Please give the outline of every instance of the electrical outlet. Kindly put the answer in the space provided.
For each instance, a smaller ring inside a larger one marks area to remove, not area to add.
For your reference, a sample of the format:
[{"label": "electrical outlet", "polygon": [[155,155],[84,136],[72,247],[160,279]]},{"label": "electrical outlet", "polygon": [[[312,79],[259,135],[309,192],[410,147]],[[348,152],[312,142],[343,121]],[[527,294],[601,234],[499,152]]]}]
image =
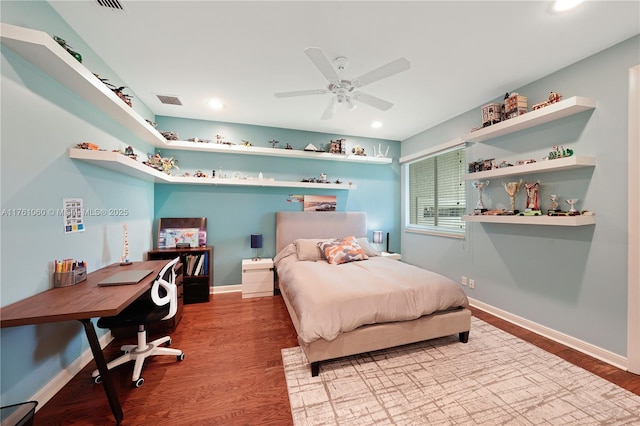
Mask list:
[{"label": "electrical outlet", "polygon": [[467,284],[467,278],[466,276],[462,276],[461,279],[461,284],[464,286],[468,285]]},{"label": "electrical outlet", "polygon": [[474,279],[470,279],[469,282],[469,288],[471,289],[475,289],[475,281]]}]

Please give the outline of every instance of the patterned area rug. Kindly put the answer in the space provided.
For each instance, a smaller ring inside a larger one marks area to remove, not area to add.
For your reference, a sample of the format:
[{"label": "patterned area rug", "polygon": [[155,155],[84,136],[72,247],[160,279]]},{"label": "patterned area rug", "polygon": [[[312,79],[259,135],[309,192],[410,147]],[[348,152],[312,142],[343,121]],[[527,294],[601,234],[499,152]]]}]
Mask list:
[{"label": "patterned area rug", "polygon": [[318,377],[311,377],[310,368],[302,349],[298,347],[281,350],[294,423],[298,426],[307,425],[587,425],[640,425],[640,397],[476,318],[472,318],[472,327],[468,344],[459,343],[457,335],[323,363]]}]

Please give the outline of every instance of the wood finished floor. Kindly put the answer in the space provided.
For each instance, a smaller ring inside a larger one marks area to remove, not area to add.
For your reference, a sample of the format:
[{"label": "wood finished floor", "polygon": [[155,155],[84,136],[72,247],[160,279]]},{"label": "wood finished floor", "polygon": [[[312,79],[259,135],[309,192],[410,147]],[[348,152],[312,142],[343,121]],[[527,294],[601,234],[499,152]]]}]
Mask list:
[{"label": "wood finished floor", "polygon": [[[240,293],[213,295],[209,303],[186,305],[183,318],[177,329],[171,333],[173,347],[183,350],[186,355],[184,362],[176,362],[175,357],[155,357],[146,361],[143,369],[144,385],[139,388],[131,388],[131,363],[113,371],[114,382],[124,411],[123,426],[155,425],[244,425],[287,426],[292,424],[280,349],[298,345],[295,333],[281,297],[242,299]],[[93,383],[90,375],[95,365],[91,362],[35,414],[35,425],[115,425],[102,386]],[[623,371],[513,325],[476,309],[472,309],[475,316],[491,324],[532,343],[639,395],[640,391],[640,377]],[[131,339],[116,339],[104,350],[108,361],[118,355],[120,344],[132,343]]]}]

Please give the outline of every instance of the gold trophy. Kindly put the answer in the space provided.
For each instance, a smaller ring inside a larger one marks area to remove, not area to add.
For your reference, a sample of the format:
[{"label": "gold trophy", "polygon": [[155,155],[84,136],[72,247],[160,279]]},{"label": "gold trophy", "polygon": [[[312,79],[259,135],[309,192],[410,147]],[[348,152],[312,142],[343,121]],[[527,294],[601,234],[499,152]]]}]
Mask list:
[{"label": "gold trophy", "polygon": [[515,197],[522,183],[522,179],[518,182],[509,182],[507,183],[503,182],[503,187],[504,185],[505,190],[510,197],[511,209],[507,214],[516,214],[519,212],[515,208]]}]

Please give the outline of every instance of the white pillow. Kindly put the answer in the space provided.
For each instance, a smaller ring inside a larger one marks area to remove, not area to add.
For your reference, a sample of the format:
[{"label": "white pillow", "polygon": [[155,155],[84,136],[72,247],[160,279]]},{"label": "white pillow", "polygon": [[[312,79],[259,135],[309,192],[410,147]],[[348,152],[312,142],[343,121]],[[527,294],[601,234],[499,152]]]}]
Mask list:
[{"label": "white pillow", "polygon": [[303,261],[321,261],[326,260],[321,250],[318,246],[318,243],[327,241],[331,241],[331,239],[298,239],[293,242],[295,243],[298,260]]}]

